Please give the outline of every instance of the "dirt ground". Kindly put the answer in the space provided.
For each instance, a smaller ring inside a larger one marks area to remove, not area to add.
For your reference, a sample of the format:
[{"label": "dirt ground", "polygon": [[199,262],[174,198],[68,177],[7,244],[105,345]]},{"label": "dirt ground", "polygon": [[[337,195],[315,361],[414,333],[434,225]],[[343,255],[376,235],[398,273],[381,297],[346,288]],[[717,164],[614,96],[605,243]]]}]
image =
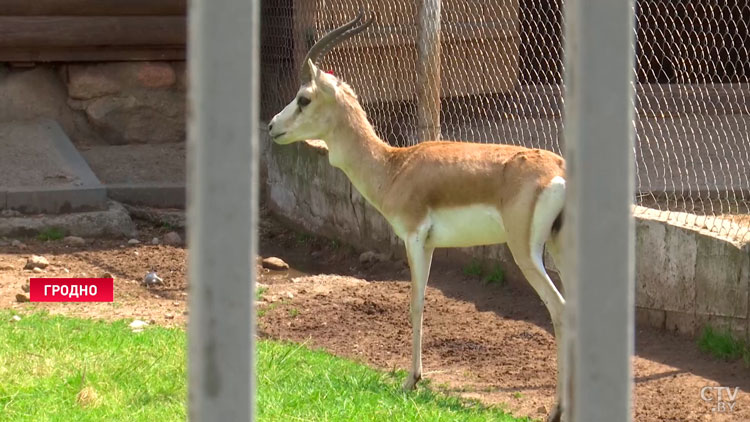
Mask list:
[{"label": "dirt ground", "polygon": [[[402,261],[392,260],[362,264],[353,250],[334,242],[297,233],[265,217],[261,223],[260,255],[281,257],[292,266],[292,270],[276,272],[257,267],[260,282],[267,288],[259,305],[259,332],[261,336],[296,341],[387,370],[408,368],[410,349],[410,329],[407,319],[409,284],[407,267]],[[457,268],[434,266],[427,293],[424,327],[424,368],[433,388],[494,404],[503,403],[516,414],[542,418],[552,406],[556,373],[554,338],[547,313],[540,300],[523,283],[492,284],[488,285]],[[43,242],[33,239],[21,239],[26,247],[0,246],[0,307],[27,311],[44,308],[53,313],[111,319],[136,318],[162,325],[185,326],[187,319],[186,249],[178,247],[148,244],[150,239],[167,231],[141,221],[139,226],[141,245],[130,246],[125,240],[96,240],[83,247],[66,246],[61,241]],[[634,359],[636,394],[634,406],[637,421],[750,421],[750,371],[741,364],[717,361],[700,353],[693,340],[650,329],[637,329],[637,355]],[[101,276],[107,273],[115,277],[115,302],[104,304],[16,303],[16,296],[30,276]],[[700,389],[705,386],[740,387],[734,413],[712,413],[713,404],[701,400]],[[43,275],[22,269],[30,254],[44,255],[51,263]],[[146,289],[140,282],[152,268],[165,280],[163,285]]]}]

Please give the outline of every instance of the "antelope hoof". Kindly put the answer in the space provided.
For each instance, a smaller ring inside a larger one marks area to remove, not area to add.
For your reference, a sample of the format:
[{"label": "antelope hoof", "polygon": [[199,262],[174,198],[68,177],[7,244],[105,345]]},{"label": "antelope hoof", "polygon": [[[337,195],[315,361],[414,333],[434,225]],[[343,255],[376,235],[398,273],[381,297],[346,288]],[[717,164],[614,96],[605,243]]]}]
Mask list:
[{"label": "antelope hoof", "polygon": [[549,422],[560,422],[561,420],[562,412],[561,407],[559,403],[556,403],[553,409],[548,416],[546,421]]},{"label": "antelope hoof", "polygon": [[409,374],[406,379],[402,386],[403,390],[408,391],[414,390],[418,381],[421,379],[421,375],[415,375]]}]

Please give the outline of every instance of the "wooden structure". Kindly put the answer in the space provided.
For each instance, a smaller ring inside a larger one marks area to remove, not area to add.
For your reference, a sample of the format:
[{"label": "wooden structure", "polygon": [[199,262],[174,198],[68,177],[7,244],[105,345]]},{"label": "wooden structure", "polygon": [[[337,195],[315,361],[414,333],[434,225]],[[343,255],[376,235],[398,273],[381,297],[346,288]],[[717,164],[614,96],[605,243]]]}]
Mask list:
[{"label": "wooden structure", "polygon": [[[441,0],[440,62],[441,86],[442,96],[462,96],[511,92],[518,83],[519,52],[519,0],[493,0],[482,2],[459,0]],[[362,102],[415,100],[417,95],[414,81],[417,74],[417,18],[421,1],[375,0],[368,2],[368,10],[376,15],[376,24],[352,41],[336,47],[322,62],[322,68],[331,70],[342,79],[353,83]],[[356,15],[361,6],[360,2],[349,0],[293,0],[294,69],[298,69],[309,47],[323,34]]]},{"label": "wooden structure", "polygon": [[100,61],[151,60],[184,60],[186,39],[186,0],[1,0],[0,5],[0,62]]}]

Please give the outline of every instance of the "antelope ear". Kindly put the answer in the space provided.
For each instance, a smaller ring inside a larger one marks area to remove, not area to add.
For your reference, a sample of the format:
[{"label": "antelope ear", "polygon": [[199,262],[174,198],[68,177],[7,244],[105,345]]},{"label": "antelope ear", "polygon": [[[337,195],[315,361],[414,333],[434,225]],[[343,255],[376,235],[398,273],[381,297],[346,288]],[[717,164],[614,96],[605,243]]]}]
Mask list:
[{"label": "antelope ear", "polygon": [[312,61],[313,60],[308,59],[302,66],[301,73],[301,77],[303,82],[307,82],[311,81],[316,78],[316,76],[319,70]]},{"label": "antelope ear", "polygon": [[315,68],[315,75],[313,79],[317,87],[328,94],[335,95],[337,86],[339,82],[338,79],[316,67]]}]

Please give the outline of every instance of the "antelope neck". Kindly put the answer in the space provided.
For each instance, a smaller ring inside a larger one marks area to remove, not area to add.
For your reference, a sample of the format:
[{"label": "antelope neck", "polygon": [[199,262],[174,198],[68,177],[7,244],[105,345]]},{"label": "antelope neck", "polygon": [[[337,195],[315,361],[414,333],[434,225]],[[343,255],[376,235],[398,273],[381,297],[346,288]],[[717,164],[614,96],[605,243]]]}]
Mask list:
[{"label": "antelope neck", "polygon": [[329,161],[331,165],[342,170],[363,197],[379,210],[382,197],[388,178],[391,152],[394,148],[388,145],[378,137],[368,121],[339,125],[325,140],[329,150]]}]

